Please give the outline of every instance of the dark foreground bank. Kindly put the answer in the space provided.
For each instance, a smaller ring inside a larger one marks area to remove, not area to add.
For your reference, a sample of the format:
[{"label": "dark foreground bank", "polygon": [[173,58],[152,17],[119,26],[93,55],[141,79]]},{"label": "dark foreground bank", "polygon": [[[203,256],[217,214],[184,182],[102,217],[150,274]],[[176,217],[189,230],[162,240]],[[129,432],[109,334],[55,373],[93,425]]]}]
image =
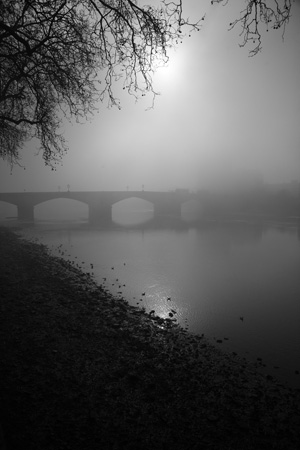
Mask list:
[{"label": "dark foreground bank", "polygon": [[196,450],[273,449],[291,450],[300,448],[300,417],[299,392],[284,387],[272,379],[256,372],[255,367],[234,355],[224,354],[201,337],[189,334],[168,322],[145,314],[121,301],[110,297],[86,275],[75,269],[67,262],[50,256],[43,246],[25,241],[5,228],[0,229],[0,309],[1,317],[0,340],[0,395],[1,421],[7,449],[57,450],[62,449],[82,450],[97,449],[111,450],[148,449]]}]

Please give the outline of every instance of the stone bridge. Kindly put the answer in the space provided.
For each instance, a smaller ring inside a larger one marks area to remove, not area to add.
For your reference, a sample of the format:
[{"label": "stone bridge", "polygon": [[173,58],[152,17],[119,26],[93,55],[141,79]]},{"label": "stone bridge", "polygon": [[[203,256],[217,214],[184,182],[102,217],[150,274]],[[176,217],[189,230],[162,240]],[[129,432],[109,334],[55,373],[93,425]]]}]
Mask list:
[{"label": "stone bridge", "polygon": [[34,221],[34,207],[39,204],[55,199],[70,199],[79,201],[88,205],[89,211],[89,223],[100,223],[104,221],[111,221],[112,215],[112,206],[116,203],[123,200],[133,198],[139,198],[153,203],[154,215],[166,215],[179,218],[181,215],[181,204],[195,197],[188,190],[182,189],[168,192],[150,191],[86,191],[44,192],[27,192],[5,193],[0,193],[0,200],[17,206],[18,216],[19,220]]}]

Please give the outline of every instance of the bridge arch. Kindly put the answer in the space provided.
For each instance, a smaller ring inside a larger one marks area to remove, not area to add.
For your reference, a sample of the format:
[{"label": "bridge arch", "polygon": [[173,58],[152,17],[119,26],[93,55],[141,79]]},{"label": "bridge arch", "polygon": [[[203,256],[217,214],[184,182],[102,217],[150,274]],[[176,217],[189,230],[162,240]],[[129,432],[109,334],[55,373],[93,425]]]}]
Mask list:
[{"label": "bridge arch", "polygon": [[34,217],[38,220],[83,220],[87,221],[89,212],[88,204],[86,202],[68,197],[63,197],[48,199],[35,204],[34,209]]},{"label": "bridge arch", "polygon": [[17,207],[17,205],[11,202],[3,200],[4,201],[0,200],[0,220],[4,220],[10,218],[17,218],[18,214]]},{"label": "bridge arch", "polygon": [[154,215],[154,205],[152,201],[147,200],[142,196],[135,195],[124,199],[117,201],[112,204],[112,221],[120,225],[136,225],[144,223],[152,219]]}]

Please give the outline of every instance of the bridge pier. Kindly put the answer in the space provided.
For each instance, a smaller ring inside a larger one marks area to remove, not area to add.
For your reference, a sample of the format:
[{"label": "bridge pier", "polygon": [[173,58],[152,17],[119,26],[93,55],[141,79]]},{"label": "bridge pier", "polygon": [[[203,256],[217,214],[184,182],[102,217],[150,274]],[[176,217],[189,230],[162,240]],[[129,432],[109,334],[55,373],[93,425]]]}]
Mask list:
[{"label": "bridge pier", "polygon": [[167,200],[154,203],[154,215],[155,217],[162,216],[168,216],[174,218],[181,218],[181,203],[175,200],[171,200],[167,199]]},{"label": "bridge pier", "polygon": [[18,219],[20,220],[24,220],[32,222],[34,222],[34,205],[28,204],[19,204],[18,206],[17,204]]},{"label": "bridge pier", "polygon": [[94,204],[89,204],[89,223],[94,224],[99,224],[108,223],[108,224],[112,222],[112,206],[110,205],[105,205],[96,203]]}]

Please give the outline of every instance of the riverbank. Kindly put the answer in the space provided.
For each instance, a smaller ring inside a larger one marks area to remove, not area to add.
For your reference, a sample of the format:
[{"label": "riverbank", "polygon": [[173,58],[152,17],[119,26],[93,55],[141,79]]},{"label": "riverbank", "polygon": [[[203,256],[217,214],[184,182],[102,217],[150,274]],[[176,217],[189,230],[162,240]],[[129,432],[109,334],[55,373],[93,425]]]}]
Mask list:
[{"label": "riverbank", "polygon": [[49,450],[66,449],[152,449],[249,449],[297,449],[300,443],[300,415],[299,392],[286,388],[274,380],[257,372],[255,367],[236,355],[223,353],[203,338],[188,333],[167,321],[145,314],[140,310],[110,296],[87,275],[82,273],[63,260],[49,256],[45,247],[25,241],[3,227],[0,231],[0,292],[1,302],[0,355],[1,359],[0,378],[1,420],[8,450],[29,449]]}]

